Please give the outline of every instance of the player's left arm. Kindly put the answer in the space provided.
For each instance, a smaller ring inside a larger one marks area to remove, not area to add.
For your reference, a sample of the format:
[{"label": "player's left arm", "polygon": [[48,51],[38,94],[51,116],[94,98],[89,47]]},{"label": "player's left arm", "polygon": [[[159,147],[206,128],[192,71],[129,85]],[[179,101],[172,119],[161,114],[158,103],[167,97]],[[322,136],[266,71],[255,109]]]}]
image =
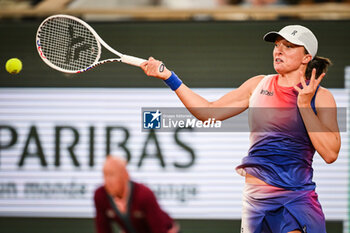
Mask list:
[{"label": "player's left arm", "polygon": [[337,119],[337,110],[336,103],[333,96],[330,91],[324,88],[320,87],[316,94],[315,103],[317,114],[316,116],[311,107],[311,100],[317,87],[320,83],[325,74],[323,74],[316,80],[314,71],[309,84],[310,85],[306,85],[305,81],[301,80],[303,88],[294,87],[299,92],[298,99],[298,104],[299,110],[311,141],[316,150],[327,163],[332,163],[337,159],[341,144],[339,129]]},{"label": "player's left arm", "polygon": [[320,87],[318,92],[316,96],[315,104],[317,112],[317,119],[315,119],[315,122],[307,117],[308,125],[310,125],[309,136],[316,150],[327,163],[333,163],[338,157],[339,152],[341,145],[341,141],[337,119],[337,108],[336,103],[333,96],[330,91],[324,88]]}]

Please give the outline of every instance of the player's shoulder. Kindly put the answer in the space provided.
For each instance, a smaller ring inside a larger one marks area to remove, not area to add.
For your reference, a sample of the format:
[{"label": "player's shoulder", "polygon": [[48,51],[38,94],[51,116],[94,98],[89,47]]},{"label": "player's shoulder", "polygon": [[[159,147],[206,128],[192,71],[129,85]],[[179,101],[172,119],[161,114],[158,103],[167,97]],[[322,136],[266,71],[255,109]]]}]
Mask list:
[{"label": "player's shoulder", "polygon": [[258,83],[265,77],[267,76],[265,75],[256,75],[258,76],[254,76],[248,79],[247,81],[254,83]]},{"label": "player's shoulder", "polygon": [[319,87],[317,95],[318,94],[319,94],[327,96],[333,96],[333,95],[330,90],[324,87],[320,86]]},{"label": "player's shoulder", "polygon": [[245,83],[247,85],[252,86],[250,87],[255,87],[266,77],[271,76],[269,75],[256,75],[258,76],[254,76],[248,79]]},{"label": "player's shoulder", "polygon": [[336,105],[334,97],[331,91],[328,89],[321,86],[320,86],[316,94],[316,106],[319,107],[332,107]]},{"label": "player's shoulder", "polygon": [[266,75],[258,75],[250,78],[242,84],[241,88],[251,94],[262,80],[263,80],[265,76],[266,78]]}]

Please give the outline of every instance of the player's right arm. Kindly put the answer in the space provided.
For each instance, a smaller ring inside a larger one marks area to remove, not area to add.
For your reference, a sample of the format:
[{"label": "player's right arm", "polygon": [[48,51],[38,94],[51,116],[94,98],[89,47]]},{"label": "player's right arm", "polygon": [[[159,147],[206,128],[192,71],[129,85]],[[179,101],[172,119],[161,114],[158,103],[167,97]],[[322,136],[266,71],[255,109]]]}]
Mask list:
[{"label": "player's right arm", "polygon": [[[207,100],[193,91],[184,84],[182,83],[179,87],[175,92],[179,98],[185,106],[194,116],[200,120],[204,121],[210,118],[214,118],[217,120],[224,120],[240,113],[247,109],[249,106],[249,99],[252,93],[260,81],[264,76],[260,75],[261,76],[256,76],[249,79],[245,82],[238,88],[229,92],[216,101],[211,102]],[[141,64],[141,68],[145,71],[146,75],[158,78],[164,80],[168,79],[171,75],[171,72],[165,67],[163,72],[159,72],[159,67],[162,63],[160,61],[150,58],[148,61]]]}]

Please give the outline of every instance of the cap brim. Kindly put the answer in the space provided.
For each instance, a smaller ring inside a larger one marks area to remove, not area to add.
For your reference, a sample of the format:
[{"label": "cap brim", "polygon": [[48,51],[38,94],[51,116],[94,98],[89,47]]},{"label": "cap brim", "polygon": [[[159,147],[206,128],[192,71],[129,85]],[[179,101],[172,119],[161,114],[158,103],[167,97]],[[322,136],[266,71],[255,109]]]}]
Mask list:
[{"label": "cap brim", "polygon": [[264,35],[263,40],[267,41],[268,42],[275,42],[277,37],[281,35],[279,33],[275,31],[272,31]]},{"label": "cap brim", "polygon": [[300,41],[294,38],[289,38],[288,35],[282,35],[278,32],[273,31],[268,33],[262,38],[266,41],[269,42],[275,42],[278,36],[282,37],[283,38],[291,43],[295,44],[296,45],[304,46],[304,44]]}]

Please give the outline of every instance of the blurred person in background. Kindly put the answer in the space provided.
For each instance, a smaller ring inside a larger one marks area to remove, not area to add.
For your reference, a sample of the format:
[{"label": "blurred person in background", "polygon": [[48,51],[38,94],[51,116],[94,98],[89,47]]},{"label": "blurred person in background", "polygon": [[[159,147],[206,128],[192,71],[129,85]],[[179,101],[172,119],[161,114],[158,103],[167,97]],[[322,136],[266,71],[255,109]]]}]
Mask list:
[{"label": "blurred person in background", "polygon": [[162,79],[173,90],[185,106],[197,119],[204,121],[209,119],[224,120],[239,114],[249,108],[249,120],[251,145],[247,155],[236,169],[239,174],[245,177],[245,187],[243,191],[242,233],[288,233],[326,233],[325,217],[316,192],[316,185],[313,181],[313,170],[312,165],[313,157],[316,150],[326,163],[332,163],[337,159],[341,143],[337,119],[337,110],[334,98],[330,91],[320,86],[322,80],[328,67],[331,63],[329,59],[317,56],[318,42],[312,31],[302,25],[290,25],[283,28],[278,32],[273,31],[266,34],[263,40],[274,43],[273,54],[273,65],[277,74],[265,75],[258,75],[249,79],[236,89],[228,93],[216,101],[210,102],[193,91],[180,80],[175,73],[167,69],[161,61],[151,58],[140,65],[146,75]]},{"label": "blurred person in background", "polygon": [[126,167],[126,161],[116,157],[108,156],[103,166],[104,184],[95,191],[94,200],[96,212],[95,220],[96,232],[99,233],[113,233],[112,222],[116,222],[123,233],[179,233],[179,227],[166,212],[163,211],[159,205],[154,194],[149,188],[142,184],[130,180],[130,177]]}]

